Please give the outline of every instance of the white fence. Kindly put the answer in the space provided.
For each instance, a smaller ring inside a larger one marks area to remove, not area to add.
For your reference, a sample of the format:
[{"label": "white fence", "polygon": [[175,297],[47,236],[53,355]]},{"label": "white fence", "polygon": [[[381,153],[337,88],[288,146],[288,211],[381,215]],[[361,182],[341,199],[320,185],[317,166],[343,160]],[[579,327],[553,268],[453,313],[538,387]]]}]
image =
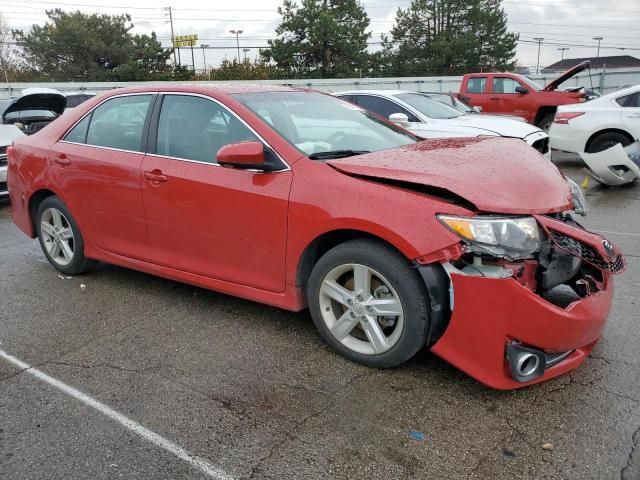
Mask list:
[{"label": "white fence", "polygon": [[[334,92],[357,89],[398,89],[428,92],[457,92],[462,76],[444,76],[442,77],[413,77],[379,78],[325,79],[283,80],[190,82],[196,84],[257,84],[290,85],[304,86],[325,91]],[[602,72],[585,72],[574,77],[564,83],[562,87],[584,86],[604,93],[608,93],[626,85],[640,84],[640,68],[634,69],[621,69]],[[99,93],[116,88],[137,85],[147,85],[181,83],[186,82],[73,82],[53,83],[13,83],[0,86],[0,99],[18,95],[24,88],[43,87],[57,89],[64,92],[71,91],[85,90]],[[558,75],[531,75],[532,79],[543,85]]]}]

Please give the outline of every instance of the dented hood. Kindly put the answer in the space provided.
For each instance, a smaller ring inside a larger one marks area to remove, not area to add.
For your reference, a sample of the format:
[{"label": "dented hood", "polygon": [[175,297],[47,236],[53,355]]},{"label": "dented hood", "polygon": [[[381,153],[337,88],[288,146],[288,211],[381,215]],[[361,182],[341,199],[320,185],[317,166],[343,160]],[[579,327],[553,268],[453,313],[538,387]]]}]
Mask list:
[{"label": "dented hood", "polygon": [[479,211],[506,214],[539,214],[566,211],[572,208],[570,189],[564,177],[554,165],[521,140],[489,137],[428,140],[395,149],[327,161],[331,166],[343,173],[363,177],[420,185],[450,192],[472,203]]}]

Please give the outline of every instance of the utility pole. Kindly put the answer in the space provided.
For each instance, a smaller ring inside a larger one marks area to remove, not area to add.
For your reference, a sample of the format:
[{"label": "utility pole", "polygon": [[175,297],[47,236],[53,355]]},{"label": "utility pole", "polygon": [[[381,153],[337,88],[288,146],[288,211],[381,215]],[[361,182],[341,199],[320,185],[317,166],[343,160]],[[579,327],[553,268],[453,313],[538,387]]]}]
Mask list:
[{"label": "utility pole", "polygon": [[556,50],[562,51],[561,52],[561,62],[564,58],[564,52],[570,49],[569,47],[561,47]]},{"label": "utility pole", "polygon": [[541,45],[544,39],[543,37],[537,37],[532,39],[538,42],[538,53],[537,58],[536,75],[540,74],[539,73],[540,57],[540,53]]},{"label": "utility pole", "polygon": [[237,58],[239,64],[241,62],[240,55],[239,36],[239,35],[243,33],[243,29],[233,29],[229,31],[231,32],[230,33],[235,35],[236,37],[237,51]]},{"label": "utility pole", "polygon": [[[169,14],[169,18],[171,31],[171,39],[173,51],[174,61],[174,67],[175,65],[176,67],[179,62],[176,58],[176,48],[175,41],[174,28],[172,14],[172,8],[170,5],[169,7],[165,7]],[[178,56],[179,54],[179,49],[178,51]]]},{"label": "utility pole", "polygon": [[243,48],[242,50],[244,53],[244,59],[246,63],[247,57],[247,53],[252,49],[248,48]]},{"label": "utility pole", "polygon": [[597,53],[596,57],[599,57],[600,49],[600,43],[604,38],[601,36],[597,36],[592,38],[595,40],[597,40],[598,44],[597,45]]},{"label": "utility pole", "polygon": [[200,47],[202,48],[203,60],[203,72],[206,73],[207,71],[207,66],[206,61],[205,50],[210,47],[209,46],[208,44],[201,44]]},{"label": "utility pole", "polygon": [[192,60],[192,68],[195,74],[195,67],[194,50],[194,45],[195,41],[191,41],[190,44]]}]

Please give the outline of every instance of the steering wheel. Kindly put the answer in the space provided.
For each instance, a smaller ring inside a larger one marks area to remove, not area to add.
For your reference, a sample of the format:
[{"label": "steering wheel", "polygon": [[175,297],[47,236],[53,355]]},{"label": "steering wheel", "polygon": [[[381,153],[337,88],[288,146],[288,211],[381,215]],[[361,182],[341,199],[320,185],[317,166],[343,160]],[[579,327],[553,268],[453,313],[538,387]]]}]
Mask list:
[{"label": "steering wheel", "polygon": [[335,148],[334,145],[337,144],[339,145],[342,140],[347,138],[347,134],[346,133],[342,131],[338,131],[329,136],[325,141],[330,144],[331,144],[332,148]]}]

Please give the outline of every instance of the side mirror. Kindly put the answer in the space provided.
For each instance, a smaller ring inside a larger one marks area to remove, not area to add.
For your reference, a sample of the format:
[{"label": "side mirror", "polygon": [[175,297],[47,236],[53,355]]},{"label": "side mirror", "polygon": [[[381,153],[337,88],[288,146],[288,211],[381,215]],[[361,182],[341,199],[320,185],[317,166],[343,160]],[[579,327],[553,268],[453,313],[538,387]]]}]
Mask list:
[{"label": "side mirror", "polygon": [[515,92],[521,94],[526,94],[528,93],[528,89],[525,87],[521,85],[519,85],[515,87]]},{"label": "side mirror", "polygon": [[245,169],[264,170],[265,162],[264,146],[261,142],[252,141],[230,144],[224,146],[218,150],[216,157],[217,162],[221,165]]},{"label": "side mirror", "polygon": [[410,125],[410,123],[407,115],[403,113],[394,113],[389,116],[389,120],[394,123],[404,127],[406,127]]},{"label": "side mirror", "polygon": [[474,106],[473,108],[472,106],[472,110],[476,113],[480,113],[482,112],[482,108],[478,106]]}]

